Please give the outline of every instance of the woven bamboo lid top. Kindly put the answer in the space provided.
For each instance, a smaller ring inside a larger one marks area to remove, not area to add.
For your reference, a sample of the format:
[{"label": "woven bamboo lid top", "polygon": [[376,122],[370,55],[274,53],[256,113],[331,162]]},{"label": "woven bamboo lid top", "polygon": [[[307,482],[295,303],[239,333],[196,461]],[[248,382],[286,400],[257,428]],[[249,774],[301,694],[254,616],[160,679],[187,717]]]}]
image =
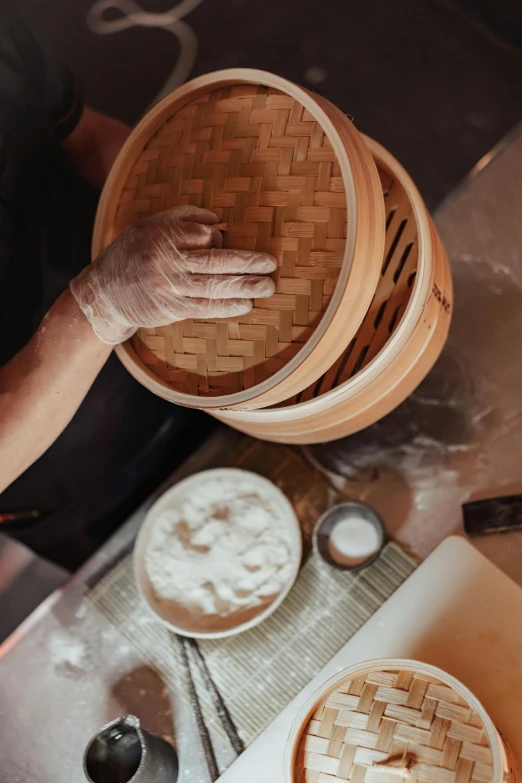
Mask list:
[{"label": "woven bamboo lid top", "polygon": [[[277,257],[276,294],[268,300],[257,300],[250,314],[228,320],[189,320],[157,329],[141,329],[133,339],[132,350],[149,374],[178,393],[204,398],[245,393],[279,374],[290,373],[316,330],[319,334],[336,309],[327,309],[345,285],[351,268],[347,246],[347,214],[355,218],[355,203],[349,209],[345,188],[354,188],[347,156],[343,172],[329,136],[318,117],[327,117],[322,108],[312,115],[314,100],[309,96],[309,109],[299,100],[271,85],[227,82],[186,93],[169,106],[170,97],[143,119],[122,151],[100,202],[93,244],[95,254],[112,241],[129,223],[177,205],[189,203],[212,210],[227,227],[223,246],[269,252]],[[352,251],[357,230],[352,226]],[[337,138],[337,151],[343,149]],[[369,268],[368,281],[374,280]]]},{"label": "woven bamboo lid top", "polygon": [[224,247],[267,251],[277,256],[276,294],[268,300],[257,300],[251,314],[230,320],[187,320],[167,327],[140,330],[132,343],[141,360],[180,392],[205,396],[231,394],[259,384],[283,368],[293,358],[316,329],[335,289],[344,256],[346,229],[346,198],[340,172],[332,147],[321,127],[299,102],[275,89],[254,85],[240,85],[212,90],[197,97],[167,119],[149,138],[121,191],[114,227],[114,237],[135,220],[185,202],[213,210],[229,226],[224,236]]},{"label": "woven bamboo lid top", "polygon": [[401,780],[441,783],[490,783],[494,778],[494,756],[483,719],[457,691],[434,675],[423,670],[386,668],[362,670],[342,680],[319,702],[297,739],[297,750],[294,757],[293,783],[322,783],[347,780],[357,783],[397,783]]}]

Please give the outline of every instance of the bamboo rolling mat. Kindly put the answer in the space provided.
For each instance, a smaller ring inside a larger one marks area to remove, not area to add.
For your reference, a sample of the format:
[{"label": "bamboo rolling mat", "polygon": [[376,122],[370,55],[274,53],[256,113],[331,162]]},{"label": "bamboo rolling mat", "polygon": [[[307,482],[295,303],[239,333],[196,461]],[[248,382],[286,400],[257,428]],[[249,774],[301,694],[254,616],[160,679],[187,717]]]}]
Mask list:
[{"label": "bamboo rolling mat", "polygon": [[[327,568],[311,551],[311,535],[315,521],[326,508],[342,500],[338,494],[315,469],[308,464],[296,450],[243,437],[203,467],[232,466],[260,473],[275,482],[291,501],[301,523],[304,547],[304,564],[294,587],[278,611],[259,626],[237,636],[219,640],[198,640],[198,645],[213,680],[243,741],[248,745],[259,733],[372,615],[415,569],[415,562],[394,543],[389,543],[375,563],[358,575]],[[128,554],[92,586],[86,597],[126,638],[161,675],[176,697],[190,701],[185,686],[184,666],[179,644],[173,644],[168,630],[152,617],[138,595],[133,574],[132,555]],[[202,678],[197,674],[195,682],[205,721],[214,743],[225,744],[227,740],[210,694]]]}]

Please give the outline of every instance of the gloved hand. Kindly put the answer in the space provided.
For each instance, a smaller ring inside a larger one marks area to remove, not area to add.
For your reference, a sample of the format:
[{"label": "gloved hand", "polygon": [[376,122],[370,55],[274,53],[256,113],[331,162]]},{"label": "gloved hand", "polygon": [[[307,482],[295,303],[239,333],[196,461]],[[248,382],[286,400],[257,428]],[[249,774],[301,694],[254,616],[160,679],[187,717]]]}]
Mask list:
[{"label": "gloved hand", "polygon": [[274,271],[277,265],[273,257],[265,253],[219,249],[223,240],[220,231],[212,226],[219,220],[213,212],[192,206],[184,205],[139,221],[128,228],[70,283],[72,293],[99,339],[108,344],[114,345],[126,340],[140,327],[156,327],[189,318],[226,318],[247,314],[253,306],[252,299],[269,297],[275,292],[275,285],[271,278],[264,276]]}]

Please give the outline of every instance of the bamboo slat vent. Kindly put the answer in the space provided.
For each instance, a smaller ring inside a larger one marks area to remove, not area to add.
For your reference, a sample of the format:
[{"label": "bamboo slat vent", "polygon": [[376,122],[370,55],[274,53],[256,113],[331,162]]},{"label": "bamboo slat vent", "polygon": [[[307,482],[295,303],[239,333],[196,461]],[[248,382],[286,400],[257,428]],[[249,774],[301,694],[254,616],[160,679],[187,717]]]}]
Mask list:
[{"label": "bamboo slat vent", "polygon": [[382,185],[386,219],[386,237],[381,272],[372,302],[356,334],[343,353],[323,376],[294,397],[279,403],[280,407],[294,405],[317,397],[349,380],[370,363],[385,346],[401,320],[411,296],[416,275],[418,260],[418,232],[412,206],[401,183],[376,162]]}]

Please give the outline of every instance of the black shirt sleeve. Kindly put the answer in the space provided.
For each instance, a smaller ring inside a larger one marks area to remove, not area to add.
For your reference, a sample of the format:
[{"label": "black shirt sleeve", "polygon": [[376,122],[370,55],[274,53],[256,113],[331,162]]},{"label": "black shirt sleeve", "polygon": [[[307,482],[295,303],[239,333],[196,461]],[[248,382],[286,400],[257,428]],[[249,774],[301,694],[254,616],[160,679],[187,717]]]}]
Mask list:
[{"label": "black shirt sleeve", "polygon": [[[72,132],[81,117],[82,107],[81,93],[72,74],[48,53],[25,24],[12,14],[6,19],[6,0],[0,1],[0,366],[15,354],[30,338],[45,309],[47,281],[57,276],[50,270],[61,256],[56,244],[60,237],[55,226],[68,221],[64,207],[70,198],[71,173],[58,143]],[[64,236],[69,236],[67,226],[60,231]]]},{"label": "black shirt sleeve", "polygon": [[48,92],[46,105],[48,109],[54,135],[58,141],[62,141],[74,130],[80,119],[83,109],[83,98],[81,88],[71,72],[66,66],[55,62],[43,53],[47,64],[47,84]]},{"label": "black shirt sleeve", "polygon": [[[22,95],[25,101],[25,113],[30,114],[50,130],[56,140],[61,141],[72,132],[80,119],[83,108],[83,102],[81,90],[74,76],[66,66],[57,62],[22,21],[11,19],[8,24],[3,24],[0,29],[0,112],[6,109],[6,103],[16,104],[20,106]],[[4,118],[0,114],[0,121]]]}]

